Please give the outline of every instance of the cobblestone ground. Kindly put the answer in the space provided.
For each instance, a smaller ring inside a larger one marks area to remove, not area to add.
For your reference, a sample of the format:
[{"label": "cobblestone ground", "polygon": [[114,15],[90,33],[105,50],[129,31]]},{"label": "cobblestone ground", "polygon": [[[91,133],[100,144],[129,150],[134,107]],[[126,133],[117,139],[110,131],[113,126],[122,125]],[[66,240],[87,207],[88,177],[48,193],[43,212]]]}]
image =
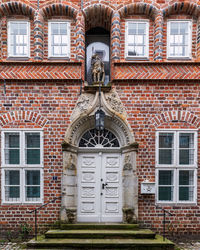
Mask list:
[{"label": "cobblestone ground", "polygon": [[197,242],[195,241],[196,242],[192,241],[191,242],[185,243],[178,243],[177,246],[179,248],[182,250],[200,250],[200,241]]},{"label": "cobblestone ground", "polygon": [[[26,249],[25,244],[27,243],[23,242],[25,243],[0,243],[0,250],[17,250]],[[192,241],[188,243],[179,243],[176,245],[178,249],[183,250],[200,250],[200,241],[196,242]]]}]

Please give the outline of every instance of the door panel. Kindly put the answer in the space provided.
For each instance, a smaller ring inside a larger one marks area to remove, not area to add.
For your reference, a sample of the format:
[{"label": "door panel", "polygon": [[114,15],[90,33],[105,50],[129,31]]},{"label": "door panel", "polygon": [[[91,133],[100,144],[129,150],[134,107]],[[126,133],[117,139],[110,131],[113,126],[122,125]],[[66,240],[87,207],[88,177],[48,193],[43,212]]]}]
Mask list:
[{"label": "door panel", "polygon": [[122,221],[122,210],[121,173],[121,169],[120,154],[107,154],[99,152],[100,153],[84,154],[79,154],[78,163],[78,216],[77,218],[79,222],[118,222]]},{"label": "door panel", "polygon": [[121,183],[121,177],[120,173],[121,173],[120,155],[118,154],[103,154],[102,159],[102,180],[106,182],[105,191],[103,192],[101,205],[102,207],[102,216],[101,214],[102,219],[101,220],[105,222],[107,221],[112,222],[118,222],[122,221],[122,210]]},{"label": "door panel", "polygon": [[99,220],[100,215],[99,206],[99,201],[98,196],[100,192],[99,180],[95,177],[100,176],[100,171],[101,159],[98,154],[80,154],[78,160],[78,213],[77,220],[81,222],[98,222]]}]

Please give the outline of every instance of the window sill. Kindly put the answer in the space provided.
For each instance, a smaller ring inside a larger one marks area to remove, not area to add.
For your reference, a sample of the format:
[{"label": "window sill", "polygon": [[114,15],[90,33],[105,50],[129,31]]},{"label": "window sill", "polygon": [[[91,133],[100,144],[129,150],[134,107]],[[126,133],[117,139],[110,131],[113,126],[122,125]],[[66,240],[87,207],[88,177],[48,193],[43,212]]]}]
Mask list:
[{"label": "window sill", "polygon": [[185,60],[190,61],[193,59],[190,57],[167,57],[167,60],[179,60],[180,61],[181,60]]},{"label": "window sill", "polygon": [[149,61],[149,58],[147,57],[126,57],[125,60],[130,61]]},{"label": "window sill", "polygon": [[59,61],[57,60],[62,60],[60,61],[65,60],[70,61],[70,57],[54,57],[50,56],[52,57],[48,57],[48,60],[52,60],[51,61],[56,60]]},{"label": "window sill", "polygon": [[171,202],[173,203],[168,202],[164,203],[166,202],[156,202],[155,206],[156,205],[161,206],[197,206],[197,203],[195,202],[189,202],[191,203],[187,202],[189,203],[185,202],[181,203],[177,203]]},{"label": "window sill", "polygon": [[6,59],[9,61],[27,61],[31,58],[29,57],[19,57],[15,56],[17,57],[11,56]]},{"label": "window sill", "polygon": [[1,204],[2,206],[15,205],[21,205],[25,206],[30,205],[31,206],[35,205],[39,205],[43,204],[42,200],[41,202],[34,202],[36,203],[32,202],[3,202],[3,200]]}]

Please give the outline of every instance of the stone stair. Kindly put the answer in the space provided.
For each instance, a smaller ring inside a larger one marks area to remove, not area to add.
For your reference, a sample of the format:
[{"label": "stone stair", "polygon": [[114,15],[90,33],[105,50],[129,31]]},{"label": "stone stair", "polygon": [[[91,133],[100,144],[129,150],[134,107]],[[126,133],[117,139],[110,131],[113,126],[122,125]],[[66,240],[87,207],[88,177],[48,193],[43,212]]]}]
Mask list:
[{"label": "stone stair", "polygon": [[44,236],[39,236],[37,241],[33,240],[29,241],[27,245],[27,249],[47,249],[51,250],[56,249],[88,249],[105,249],[120,249],[149,250],[170,250],[174,249],[174,245],[171,241],[167,240],[163,241],[163,238],[155,233],[148,229],[140,229],[137,224],[107,224],[109,223],[101,224],[78,223],[76,224],[62,224],[60,229],[52,230],[47,231]]}]

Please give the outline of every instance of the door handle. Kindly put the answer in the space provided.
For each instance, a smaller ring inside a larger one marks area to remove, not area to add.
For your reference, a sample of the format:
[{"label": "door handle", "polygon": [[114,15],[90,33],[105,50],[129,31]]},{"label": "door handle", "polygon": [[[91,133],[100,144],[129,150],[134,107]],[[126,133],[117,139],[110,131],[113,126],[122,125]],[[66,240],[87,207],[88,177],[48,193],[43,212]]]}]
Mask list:
[{"label": "door handle", "polygon": [[102,183],[102,189],[106,189],[104,188],[109,184],[107,183]]}]

